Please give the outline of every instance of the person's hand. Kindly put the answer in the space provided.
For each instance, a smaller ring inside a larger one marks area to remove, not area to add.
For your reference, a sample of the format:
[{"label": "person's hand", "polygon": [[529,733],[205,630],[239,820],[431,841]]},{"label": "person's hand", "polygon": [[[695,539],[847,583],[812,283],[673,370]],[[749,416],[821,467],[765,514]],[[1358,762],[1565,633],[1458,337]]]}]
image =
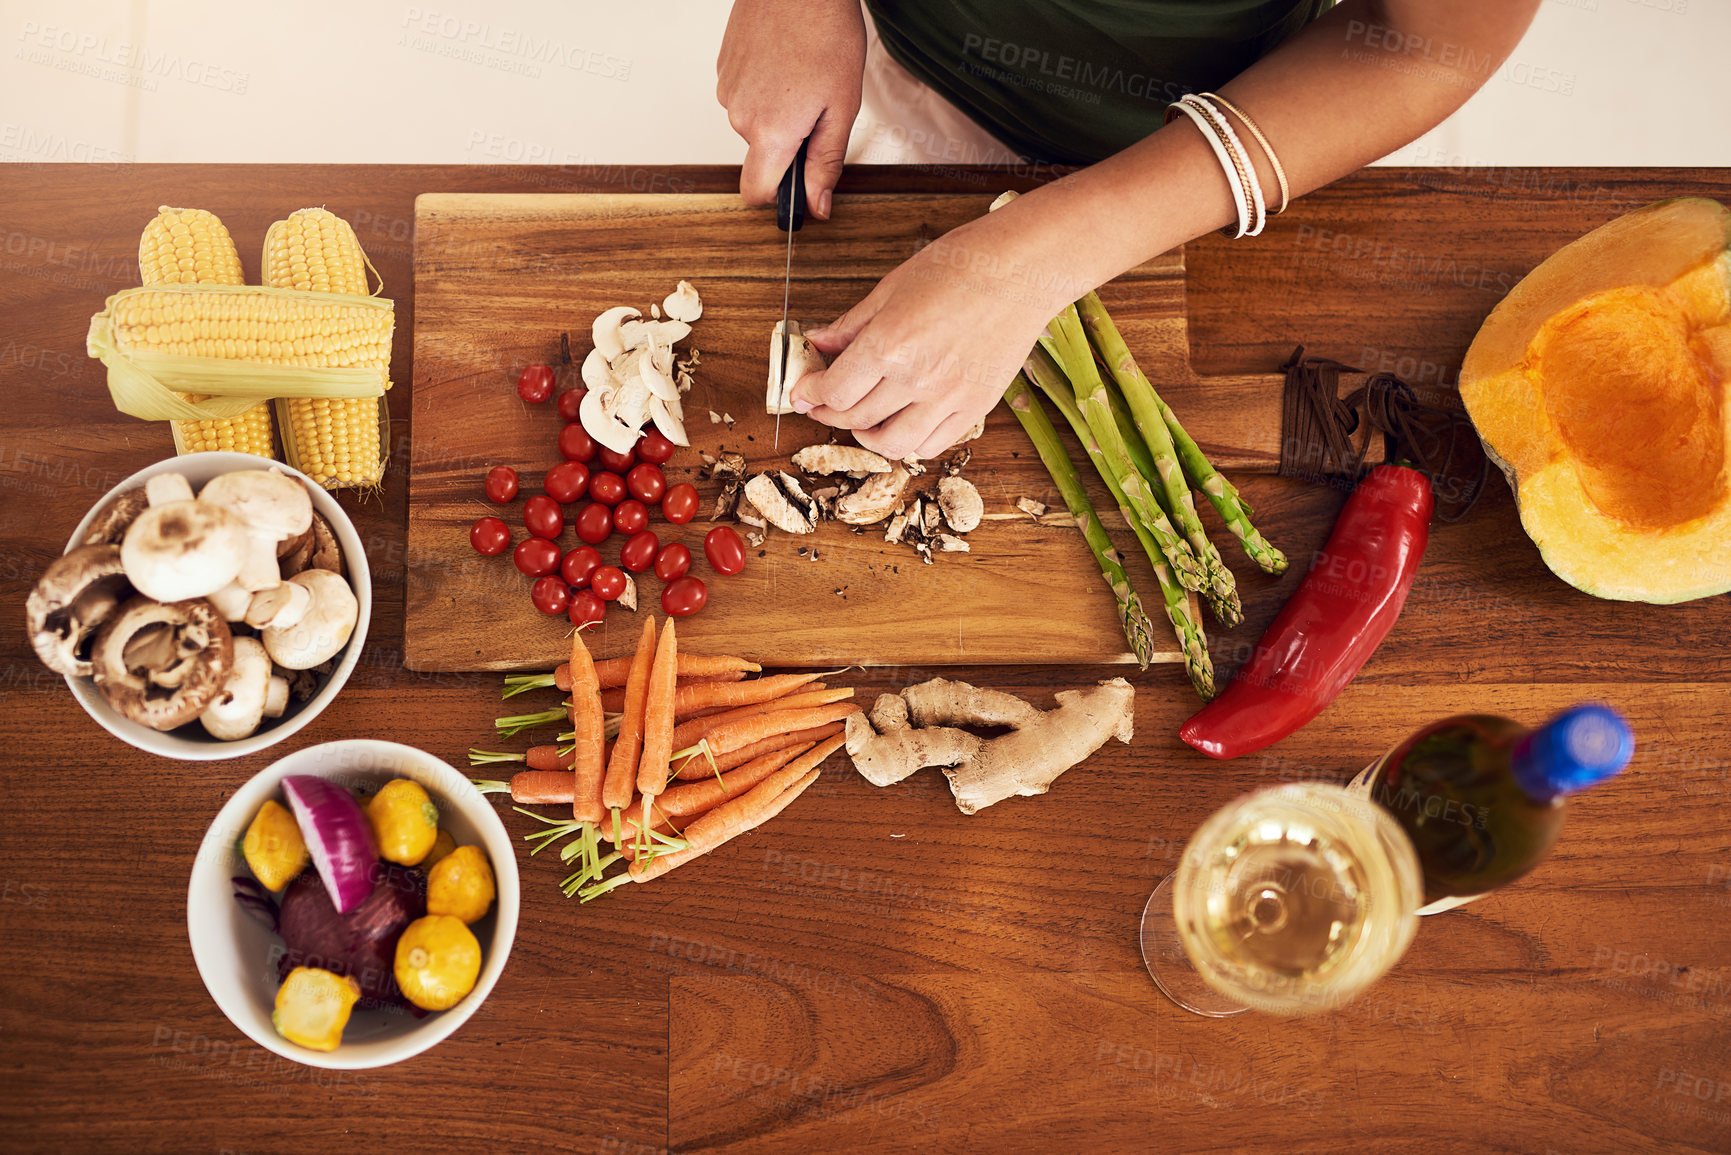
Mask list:
[{"label": "person's hand", "polygon": [[807,334],[820,351],[836,357],[828,369],[801,377],[792,392],[795,408],[832,427],[852,429],[859,444],[895,460],[910,455],[933,458],[960,440],[997,403],[1049,320],[1064,304],[1035,289],[1028,265],[1015,257],[1015,237],[994,219],[983,218],[951,231],[893,270],[858,304],[829,325]]},{"label": "person's hand", "polygon": [[741,173],[741,193],[748,204],[772,203],[779,184],[804,140],[809,139],[805,172],[808,209],[817,220],[830,218],[831,192],[841,173],[849,135],[860,108],[865,49],[863,16],[857,0],[735,0],[717,60],[717,99],[726,108],[731,126],[747,141],[748,149]]}]

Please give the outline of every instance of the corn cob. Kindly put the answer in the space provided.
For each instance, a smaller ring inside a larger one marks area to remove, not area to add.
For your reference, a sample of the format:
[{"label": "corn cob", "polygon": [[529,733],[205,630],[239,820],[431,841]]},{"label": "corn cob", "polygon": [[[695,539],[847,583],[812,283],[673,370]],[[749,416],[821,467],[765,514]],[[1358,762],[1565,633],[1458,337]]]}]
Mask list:
[{"label": "corn cob", "polygon": [[[384,464],[380,450],[380,419],[384,400],[367,398],[282,398],[277,402],[286,455],[292,464],[326,487],[376,485],[381,481]],[[271,225],[267,232],[262,267],[263,284],[270,287],[361,296],[368,295],[366,258],[350,223],[322,208],[307,208]],[[388,341],[377,364],[389,366]]]},{"label": "corn cob", "polygon": [[[226,228],[215,215],[203,209],[179,209],[161,206],[157,217],[147,224],[141,236],[139,254],[140,273],[144,286],[182,284],[244,284],[238,253]],[[240,451],[274,459],[273,428],[270,405],[261,403],[237,417],[222,420],[176,421],[170,423],[177,454],[211,451]],[[206,394],[180,394],[183,399],[194,403],[206,400]]]}]

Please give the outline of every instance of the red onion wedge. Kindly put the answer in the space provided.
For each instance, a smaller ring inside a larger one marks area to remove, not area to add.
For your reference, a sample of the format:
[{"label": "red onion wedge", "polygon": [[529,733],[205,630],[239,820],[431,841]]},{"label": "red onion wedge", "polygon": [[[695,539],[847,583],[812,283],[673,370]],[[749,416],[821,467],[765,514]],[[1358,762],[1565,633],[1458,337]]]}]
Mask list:
[{"label": "red onion wedge", "polygon": [[283,789],[310,852],[312,862],[324,884],[338,913],[345,913],[360,905],[374,890],[372,872],[378,855],[371,827],[364,812],[348,790],[324,778],[310,775],[291,775],[282,780]]}]

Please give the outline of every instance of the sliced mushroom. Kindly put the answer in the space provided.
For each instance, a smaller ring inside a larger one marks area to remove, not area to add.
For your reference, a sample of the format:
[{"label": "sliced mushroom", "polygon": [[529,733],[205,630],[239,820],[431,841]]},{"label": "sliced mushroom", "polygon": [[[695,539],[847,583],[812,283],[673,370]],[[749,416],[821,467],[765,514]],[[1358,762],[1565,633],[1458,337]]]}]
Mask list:
[{"label": "sliced mushroom", "polygon": [[651,345],[642,352],[636,363],[638,377],[652,397],[677,404],[679,400],[679,390],[673,378],[673,361],[670,347]]},{"label": "sliced mushroom", "polygon": [[835,518],[845,523],[855,525],[872,525],[884,520],[897,510],[911,475],[897,462],[887,472],[873,474],[864,481],[856,491],[837,500],[835,507]]},{"label": "sliced mushroom", "polygon": [[290,696],[290,685],[288,679],[273,672],[269,677],[263,714],[267,718],[280,718],[286,711]]},{"label": "sliced mushroom", "polygon": [[609,366],[607,359],[598,346],[591,350],[584,360],[581,369],[581,377],[585,386],[590,390],[608,393],[618,388],[618,381]]},{"label": "sliced mushroom", "polygon": [[736,518],[743,483],[733,480],[724,483],[718,495],[710,519],[711,523]]},{"label": "sliced mushroom", "polygon": [[133,591],[122,567],[120,547],[112,544],[83,545],[52,562],[28,596],[26,604],[27,629],[37,655],[48,668],[73,678],[91,675],[90,642],[104,622]]},{"label": "sliced mushroom", "polygon": [[944,519],[951,529],[958,533],[966,533],[976,528],[983,518],[983,500],[976,487],[970,482],[960,476],[947,476],[940,479],[938,487],[938,502]]},{"label": "sliced mushroom", "polygon": [[[236,740],[247,737],[257,730],[263,719],[272,679],[270,660],[262,644],[254,637],[235,637],[233,641],[233,658],[230,670],[217,695],[199,716],[201,724],[212,737],[222,740]],[[286,706],[287,683],[283,682],[283,695]]]},{"label": "sliced mushroom", "polygon": [[203,487],[197,500],[228,508],[244,522],[252,545],[246,562],[237,578],[241,586],[253,591],[272,588],[281,582],[276,547],[286,537],[297,536],[311,527],[312,507],[308,491],[302,483],[273,468],[235,471],[217,476]]},{"label": "sliced mushroom", "polygon": [[808,474],[821,475],[844,473],[851,477],[860,478],[891,471],[891,463],[884,457],[861,447],[836,444],[807,446],[794,454],[791,460],[795,467]]},{"label": "sliced mushroom", "polygon": [[122,565],[136,590],[159,601],[172,602],[205,597],[225,587],[239,575],[250,554],[251,544],[244,522],[228,508],[200,500],[178,500],[153,505],[140,514],[128,530],[121,548]]},{"label": "sliced mushroom", "polygon": [[947,533],[938,533],[935,538],[938,548],[942,552],[970,552],[971,548],[968,542],[957,536]]},{"label": "sliced mushroom", "polygon": [[292,627],[266,628],[262,634],[263,643],[275,664],[291,670],[305,670],[333,657],[347,644],[357,622],[358,606],[354,593],[345,579],[326,570],[310,569],[294,576],[290,581],[306,588],[311,597],[311,605]]},{"label": "sliced mushroom", "polygon": [[604,311],[596,317],[592,325],[592,339],[595,347],[610,364],[626,350],[621,337],[620,330],[625,320],[641,317],[640,311],[628,306],[618,306]]},{"label": "sliced mushroom", "polygon": [[580,404],[579,413],[584,430],[600,444],[617,453],[631,452],[639,437],[639,429],[605,411],[602,394],[592,389],[587,392]]},{"label": "sliced mushroom", "polygon": [[745,484],[745,495],[769,524],[788,533],[805,534],[814,532],[817,515],[816,504],[802,489],[796,479],[784,472],[758,474]]},{"label": "sliced mushroom", "polygon": [[96,687],[113,708],[131,720],[161,732],[193,721],[213,702],[225,682],[233,660],[233,639],[227,625],[211,604],[202,598],[161,603],[141,594],[128,600],[109,617],[98,634],[92,652],[92,674]]},{"label": "sliced mushroom", "polygon": [[679,280],[674,291],[667,296],[662,303],[662,310],[669,319],[688,323],[698,321],[702,314],[702,303],[699,295],[695,288],[689,281]]},{"label": "sliced mushroom", "polygon": [[901,542],[906,534],[912,515],[906,508],[897,510],[887,525],[884,536],[884,541],[894,543]]},{"label": "sliced mushroom", "polygon": [[1047,508],[1046,504],[1024,496],[1017,499],[1015,504],[1018,509],[1027,514],[1033,519],[1037,520],[1046,513]]},{"label": "sliced mushroom", "polygon": [[768,414],[777,415],[795,412],[791,399],[791,391],[802,376],[826,368],[827,360],[804,335],[799,322],[790,320],[785,323],[788,336],[788,346],[785,374],[782,363],[782,350],[783,322],[778,322],[772,332],[766,405]]},{"label": "sliced mushroom", "polygon": [[637,591],[634,578],[628,572],[625,576],[625,587],[617,599],[617,603],[627,610],[635,611],[637,607]]},{"label": "sliced mushroom", "polygon": [[682,406],[677,399],[666,401],[658,397],[652,397],[649,405],[651,418],[658,431],[676,446],[687,447],[690,443],[683,423]]},{"label": "sliced mushroom", "polygon": [[769,524],[763,515],[744,493],[743,485],[737,498],[734,516],[743,524],[760,529],[766,529]]},{"label": "sliced mushroom", "polygon": [[620,327],[619,334],[624,350],[628,351],[653,345],[667,348],[688,337],[692,326],[682,320],[632,320],[624,322]]},{"label": "sliced mushroom", "polygon": [[709,462],[709,476],[717,480],[734,479],[744,479],[748,463],[742,454],[724,451],[716,458]]},{"label": "sliced mushroom", "polygon": [[127,530],[136,518],[150,504],[146,487],[138,487],[118,495],[94,519],[83,540],[84,545],[110,544],[118,546],[124,539]]}]

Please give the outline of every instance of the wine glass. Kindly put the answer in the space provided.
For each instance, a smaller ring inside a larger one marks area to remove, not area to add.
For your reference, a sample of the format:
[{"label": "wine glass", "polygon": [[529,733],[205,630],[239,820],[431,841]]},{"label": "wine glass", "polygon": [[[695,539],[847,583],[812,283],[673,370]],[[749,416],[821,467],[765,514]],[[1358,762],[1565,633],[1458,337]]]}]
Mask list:
[{"label": "wine glass", "polygon": [[1403,955],[1417,928],[1416,912],[1422,901],[1422,877],[1415,851],[1400,825],[1372,801],[1329,783],[1295,783],[1264,789],[1235,799],[1206,820],[1187,843],[1178,868],[1158,885],[1146,905],[1141,926],[1142,955],[1155,984],[1177,1005],[1198,1014],[1222,1018],[1253,1009],[1280,1015],[1303,1015],[1339,1008],[1386,972]]}]

